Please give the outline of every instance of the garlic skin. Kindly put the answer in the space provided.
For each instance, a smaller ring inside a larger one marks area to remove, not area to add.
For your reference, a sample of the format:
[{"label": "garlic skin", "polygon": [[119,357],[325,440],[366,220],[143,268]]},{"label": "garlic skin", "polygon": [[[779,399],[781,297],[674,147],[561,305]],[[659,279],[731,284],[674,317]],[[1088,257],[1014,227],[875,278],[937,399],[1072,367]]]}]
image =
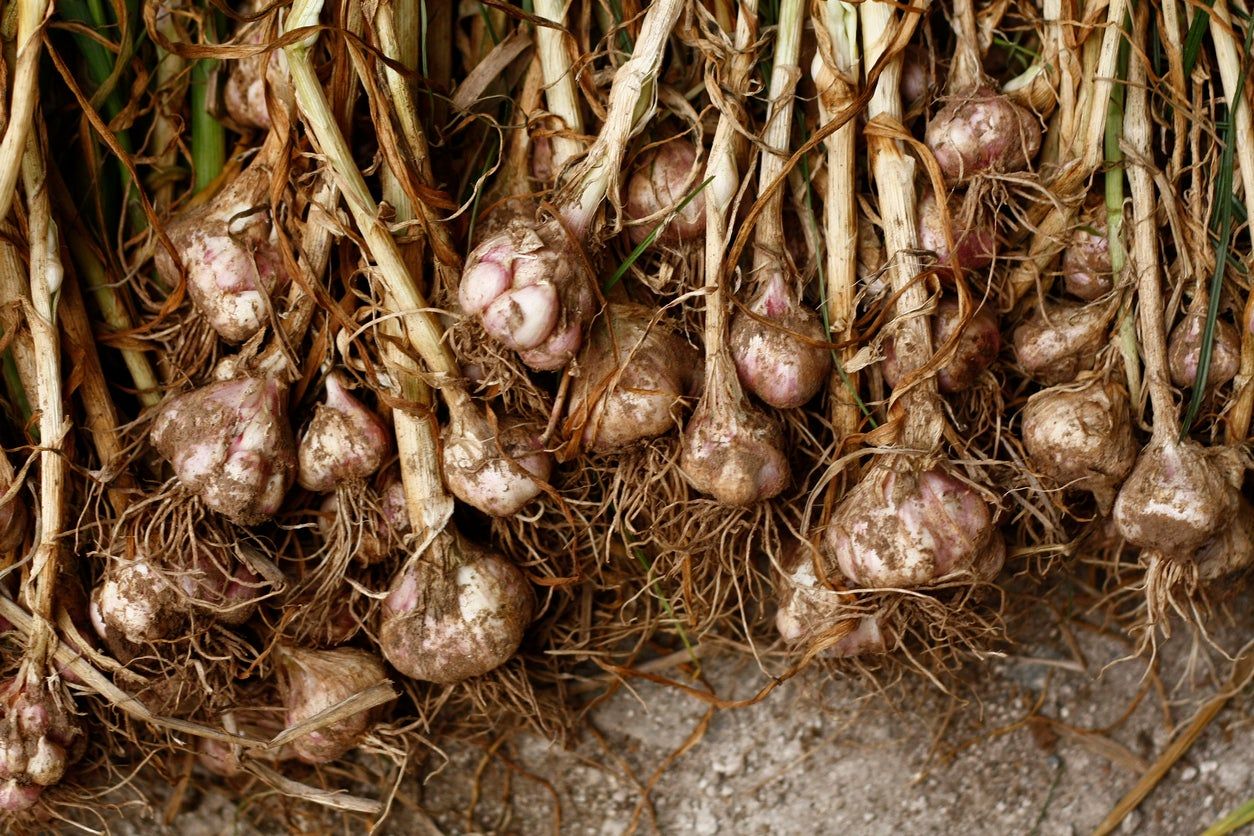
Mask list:
[{"label": "garlic skin", "polygon": [[1201,546],[1231,520],[1238,507],[1239,491],[1244,469],[1237,453],[1229,448],[1207,448],[1191,440],[1180,441],[1165,434],[1152,439],[1142,452],[1131,474],[1124,483],[1115,502],[1113,517],[1120,535],[1131,544],[1175,556],[1189,554]]},{"label": "garlic skin", "polygon": [[779,424],[770,416],[750,404],[740,391],[726,357],[715,360],[705,392],[685,428],[681,444],[680,467],[683,475],[696,490],[728,506],[749,506],[776,496],[789,484],[790,468],[783,450],[783,435]]},{"label": "garlic skin", "polygon": [[1199,579],[1204,582],[1216,581],[1254,566],[1254,506],[1243,497],[1239,497],[1237,510],[1234,516],[1219,533],[1207,540],[1197,551],[1193,557],[1197,565]]},{"label": "garlic skin", "polygon": [[1104,204],[1094,204],[1086,213],[1083,224],[1074,229],[1062,260],[1062,270],[1065,290],[1070,294],[1084,301],[1092,301],[1108,294],[1113,288],[1113,269],[1111,261],[1108,220]]},{"label": "garlic skin", "polygon": [[[388,681],[383,664],[374,654],[351,648],[316,650],[298,647],[280,647],[278,654],[280,669],[280,688],[286,710],[286,726],[290,728],[373,686]],[[334,761],[359,744],[371,727],[371,711],[364,711],[348,716],[294,739],[291,743],[292,751],[298,759],[311,764],[322,764]]]},{"label": "garlic skin", "polygon": [[65,705],[69,698],[45,685],[26,682],[19,673],[19,679],[5,681],[0,687],[0,812],[17,812],[28,809],[37,802],[44,788],[59,783],[69,766],[81,758],[85,748],[85,736],[74,716],[72,708]]},{"label": "garlic skin", "polygon": [[1041,140],[1041,128],[1036,117],[987,85],[979,85],[974,89],[953,96],[928,122],[924,140],[935,156],[947,183],[951,185],[967,182],[978,175],[1016,172],[1025,169],[1039,151]]},{"label": "garlic skin", "polygon": [[245,377],[217,382],[171,398],[153,420],[152,444],[171,465],[182,486],[200,497],[207,507],[240,525],[256,525],[278,512],[296,471],[296,449],[286,412],[286,393],[276,380]]},{"label": "garlic skin", "polygon": [[146,557],[141,555],[130,561],[111,560],[104,576],[94,589],[89,608],[89,615],[94,628],[113,653],[125,660],[136,656],[143,645],[173,638],[178,635],[186,623],[187,609],[178,591]]},{"label": "garlic skin", "polygon": [[1121,386],[1093,377],[1081,388],[1049,388],[1036,393],[1029,398],[1022,412],[1022,439],[1031,464],[1053,486],[1092,492],[1102,513],[1109,512],[1119,486],[1132,470],[1137,458],[1138,449],[1133,436],[1127,393]]},{"label": "garlic skin", "polygon": [[569,433],[578,433],[583,444],[592,451],[607,452],[627,447],[635,442],[669,433],[678,427],[686,396],[692,385],[693,371],[699,367],[696,350],[662,323],[655,323],[653,312],[640,305],[611,304],[593,327],[578,359],[579,375],[572,389],[568,409],[567,426]]},{"label": "garlic skin", "polygon": [[[227,80],[223,90],[223,100],[228,117],[240,127],[267,130],[271,129],[272,123],[266,99],[267,80],[285,79],[289,76],[286,55],[282,49],[275,49],[267,53],[243,57],[229,62]],[[254,45],[264,43],[264,27],[258,22],[241,27],[238,40],[242,44]]]},{"label": "garlic skin", "polygon": [[[697,168],[697,150],[687,139],[675,139],[649,150],[640,157],[626,187],[625,219],[635,222],[626,227],[628,237],[633,245],[640,245],[666,217],[667,213],[679,205],[691,190],[700,185],[700,180],[695,175]],[[658,233],[653,244],[674,246],[686,242],[699,242],[704,234],[706,218],[704,191],[697,193]]]},{"label": "garlic skin", "polygon": [[[1171,332],[1168,343],[1168,364],[1171,380],[1177,387],[1190,388],[1196,385],[1206,313],[1202,306],[1191,306],[1190,310]],[[1222,319],[1217,318],[1206,385],[1212,388],[1221,386],[1235,378],[1240,368],[1240,339],[1235,328]]]},{"label": "garlic skin", "polygon": [[522,426],[506,426],[498,436],[483,416],[458,414],[452,420],[443,433],[443,457],[445,481],[449,489],[458,499],[492,516],[507,517],[515,514],[540,493],[551,473],[552,457],[543,447],[534,433]]},{"label": "garlic skin", "polygon": [[816,576],[812,557],[802,549],[796,549],[784,558],[782,574],[776,576],[775,585],[778,602],[775,625],[783,641],[789,645],[800,646],[816,640],[822,641],[825,634],[851,619],[856,619],[854,630],[823,649],[822,655],[829,658],[843,658],[886,653],[887,647],[884,632],[876,616],[851,614],[849,604],[842,600],[841,592],[821,586]]},{"label": "garlic skin", "polygon": [[826,381],[831,369],[831,354],[822,326],[814,312],[799,304],[794,298],[789,279],[781,269],[772,266],[763,271],[758,289],[746,308],[769,321],[768,325],[740,311],[733,317],[730,330],[730,348],[742,386],[770,405],[783,409],[798,407],[810,401]]},{"label": "garlic skin", "polygon": [[[1000,333],[996,316],[990,308],[986,306],[980,308],[970,317],[957,340],[952,357],[935,375],[940,392],[951,394],[971,388],[983,373],[997,358],[1001,346]],[[931,319],[934,347],[938,350],[947,343],[962,322],[956,300],[943,299]],[[900,381],[901,375],[896,353],[895,341],[889,340],[885,346],[885,355],[881,368],[885,382],[895,388]]]},{"label": "garlic skin", "polygon": [[363,481],[377,471],[391,451],[390,435],[383,421],[352,395],[333,373],[326,381],[326,402],[316,408],[313,418],[301,439],[298,450],[298,481],[302,487],[315,492],[328,492],[343,484]]},{"label": "garlic skin", "polygon": [[1046,302],[1013,332],[1012,341],[1020,367],[1029,377],[1047,386],[1065,383],[1075,379],[1081,372],[1093,369],[1099,351],[1109,341],[1108,329],[1113,310],[1101,305],[1092,304],[1083,306],[1065,302]]},{"label": "garlic skin", "polygon": [[996,548],[992,513],[986,501],[972,488],[940,469],[918,470],[909,461],[875,465],[847,495],[835,513],[824,538],[824,550],[851,583],[866,588],[917,588],[956,571],[971,571],[990,547]]},{"label": "garlic skin", "polygon": [[[267,202],[271,171],[257,160],[207,204],[185,211],[166,224],[166,233],[187,270],[187,291],[195,307],[223,339],[231,343],[244,342],[263,328],[270,316],[272,293],[288,279]],[[172,288],[181,282],[180,271],[165,247],[158,243],[154,262],[161,278]]]},{"label": "garlic skin", "polygon": [[949,201],[950,230],[954,244],[952,253],[945,238],[944,219],[935,192],[929,188],[924,190],[917,204],[918,232],[920,247],[934,252],[939,262],[964,270],[978,270],[991,265],[997,254],[997,232],[992,216],[977,205],[971,214],[955,198]]},{"label": "garlic skin", "polygon": [[382,606],[383,618],[379,635],[380,648],[390,664],[410,678],[448,685],[486,674],[513,657],[535,612],[534,594],[523,573],[503,557],[465,541],[456,534],[443,533],[436,539],[428,552],[414,556],[396,576]]},{"label": "garlic skin", "polygon": [[536,370],[555,370],[568,364],[582,345],[583,333],[596,311],[596,294],[583,252],[557,220],[538,224],[513,223],[503,232],[486,239],[468,255],[459,287],[459,304],[467,314],[478,316],[487,334],[508,348],[515,351],[526,364]]}]

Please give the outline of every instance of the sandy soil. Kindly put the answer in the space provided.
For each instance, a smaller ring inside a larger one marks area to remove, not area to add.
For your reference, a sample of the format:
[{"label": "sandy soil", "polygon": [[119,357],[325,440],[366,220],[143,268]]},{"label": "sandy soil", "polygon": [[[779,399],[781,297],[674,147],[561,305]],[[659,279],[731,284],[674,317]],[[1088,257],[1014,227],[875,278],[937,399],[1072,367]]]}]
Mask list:
[{"label": "sandy soil", "polygon": [[[483,769],[472,808],[474,776],[486,758],[480,747],[454,745],[429,765],[425,781],[405,784],[384,833],[548,833],[617,834],[630,830],[671,834],[932,834],[1074,834],[1091,832],[1160,752],[1225,671],[1183,676],[1190,645],[1177,637],[1161,651],[1167,703],[1144,677],[1144,661],[1107,665],[1127,653],[1125,645],[1093,632],[1075,632],[1075,643],[1088,665],[1082,667],[1058,630],[1042,621],[1038,634],[1046,637],[985,666],[960,704],[915,681],[890,696],[869,694],[865,683],[811,677],[789,683],[753,707],[709,714],[701,702],[672,688],[635,682],[592,712],[592,729],[566,750],[531,735],[516,735],[499,749],[514,768],[494,759]],[[1254,794],[1254,687],[1248,687],[1226,706],[1185,757],[1117,833],[1195,834]],[[192,834],[253,833],[236,812],[235,801],[210,790],[189,795],[183,814],[167,829],[133,808],[123,831]],[[727,653],[705,661],[705,679],[724,697],[747,697],[761,688],[764,678],[753,661]],[[1222,632],[1227,643],[1254,634],[1254,616],[1245,597],[1245,613]]]}]

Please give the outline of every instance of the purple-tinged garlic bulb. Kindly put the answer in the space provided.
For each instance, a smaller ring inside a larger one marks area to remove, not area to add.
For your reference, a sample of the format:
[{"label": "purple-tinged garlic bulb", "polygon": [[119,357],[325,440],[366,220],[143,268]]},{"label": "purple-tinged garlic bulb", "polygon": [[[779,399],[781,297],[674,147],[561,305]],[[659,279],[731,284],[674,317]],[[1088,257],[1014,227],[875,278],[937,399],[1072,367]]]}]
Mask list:
[{"label": "purple-tinged garlic bulb", "polygon": [[328,492],[343,484],[363,481],[377,471],[391,450],[390,437],[386,426],[380,418],[357,399],[345,387],[333,373],[326,381],[327,401],[316,408],[313,418],[301,439],[298,450],[299,482],[306,489],[318,492]]},{"label": "purple-tinged garlic bulb", "polygon": [[575,356],[582,344],[583,332],[597,310],[594,282],[580,246],[556,220],[537,225],[517,223],[480,244],[467,257],[459,289],[459,302],[466,314],[478,316],[487,334],[517,353],[526,365],[538,370],[553,370],[563,367]]},{"label": "purple-tinged garlic bulb", "polygon": [[1208,448],[1190,440],[1180,441],[1164,432],[1152,439],[1142,452],[1131,474],[1124,483],[1114,505],[1114,519],[1120,534],[1133,545],[1175,556],[1186,555],[1197,549],[1229,523],[1239,506],[1239,492],[1244,469],[1237,453],[1229,448]]},{"label": "purple-tinged garlic bulb", "polygon": [[94,589],[89,608],[89,616],[95,630],[114,654],[125,661],[137,655],[146,644],[176,638],[187,623],[187,607],[178,590],[147,557],[139,555],[131,560],[111,560],[102,579]]},{"label": "purple-tinged garlic bulb", "polygon": [[1046,302],[1028,319],[1015,329],[1012,339],[1019,364],[1025,374],[1044,385],[1056,385],[1074,380],[1080,372],[1093,369],[1098,353],[1109,340],[1108,330],[1113,309],[1099,304],[1079,305],[1066,302]]},{"label": "purple-tinged garlic bulb", "polygon": [[1043,478],[1054,486],[1092,492],[1102,512],[1108,514],[1118,489],[1135,464],[1138,451],[1132,432],[1127,393],[1121,386],[1093,377],[1080,388],[1048,388],[1029,397],[1022,414],[1022,438],[1030,461]]},{"label": "purple-tinged garlic bulb", "polygon": [[85,748],[85,736],[75,719],[72,707],[65,704],[68,698],[39,683],[29,683],[20,674],[18,678],[0,684],[0,794],[0,812],[18,812],[29,809],[37,802],[43,790],[59,782],[69,767],[81,757]]},{"label": "purple-tinged garlic bulb", "polygon": [[[648,151],[639,160],[626,186],[625,218],[633,223],[627,227],[628,236],[633,245],[639,245],[687,196],[698,184],[696,176],[697,151],[693,144],[685,139],[674,139]],[[701,240],[705,229],[706,213],[703,193],[698,193],[658,231],[654,244],[671,246]]]},{"label": "purple-tinged garlic bulb", "polygon": [[871,588],[911,588],[925,586],[951,573],[966,571],[975,574],[975,568],[989,549],[998,547],[992,513],[986,500],[973,488],[940,469],[921,470],[908,461],[896,461],[875,465],[847,495],[835,513],[825,536],[824,548],[848,580],[857,586]]},{"label": "purple-tinged garlic bulb", "polygon": [[[1192,388],[1196,383],[1206,317],[1205,306],[1195,301],[1182,320],[1171,332],[1168,343],[1168,363],[1171,381],[1180,388]],[[1241,343],[1235,328],[1222,319],[1216,319],[1210,362],[1207,378],[1207,385],[1212,388],[1220,386],[1235,378],[1240,368],[1241,356]]]},{"label": "purple-tinged garlic bulb", "polygon": [[458,499],[492,516],[505,517],[513,515],[539,494],[551,474],[552,458],[531,429],[522,425],[506,426],[497,434],[487,420],[471,410],[462,410],[453,416],[443,435],[443,456],[445,480],[449,489]]},{"label": "purple-tinged garlic bulb", "polygon": [[[917,207],[919,243],[922,248],[934,252],[941,264],[953,266],[961,270],[977,270],[992,264],[997,252],[997,232],[994,218],[970,196],[949,202],[950,231],[953,241],[952,253],[945,236],[944,218],[934,191],[929,188],[924,190]],[[975,203],[974,209],[968,210],[967,202]]]},{"label": "purple-tinged garlic bulb", "polygon": [[1041,140],[1041,128],[1035,116],[989,86],[983,85],[950,96],[947,103],[929,121],[925,134],[925,142],[934,154],[947,183],[954,184],[966,182],[978,175],[1018,172],[1026,168],[1039,151]]},{"label": "purple-tinged garlic bulb", "polygon": [[[992,309],[986,306],[978,309],[965,324],[957,340],[952,358],[937,371],[937,384],[941,392],[953,393],[970,389],[997,357],[1001,346],[997,319]],[[938,351],[949,341],[962,322],[957,301],[946,299],[940,302],[931,320],[934,345]],[[885,382],[894,387],[899,383],[901,377],[894,341],[886,341],[884,360],[881,369]]]},{"label": "purple-tinged garlic bulb", "polygon": [[1092,204],[1086,212],[1083,223],[1074,229],[1062,259],[1062,272],[1066,292],[1084,301],[1093,301],[1106,295],[1112,290],[1114,279],[1110,248],[1108,218],[1104,203]]},{"label": "purple-tinged garlic bulb", "polygon": [[[367,689],[388,681],[383,664],[373,653],[349,648],[317,650],[298,647],[280,647],[278,653],[281,674],[279,681],[286,713],[286,726],[291,728]],[[305,763],[320,764],[334,761],[359,744],[372,726],[371,710],[355,713],[295,738],[291,744],[294,755]]]},{"label": "purple-tinged garlic bulb", "polygon": [[240,525],[254,525],[277,513],[296,471],[296,449],[286,412],[286,393],[276,380],[245,377],[213,383],[170,399],[157,415],[152,428],[153,446],[170,462],[182,486],[200,497],[207,507]]},{"label": "purple-tinged garlic bulb", "polygon": [[578,359],[579,376],[573,386],[566,423],[570,432],[577,433],[588,450],[607,451],[623,448],[637,441],[663,435],[678,427],[686,396],[692,388],[694,370],[699,367],[696,350],[657,319],[649,309],[637,305],[611,304],[590,332]]},{"label": "purple-tinged garlic bulb", "polygon": [[814,312],[798,302],[784,270],[769,265],[760,275],[758,289],[746,308],[766,322],[742,312],[735,314],[730,329],[730,349],[742,385],[767,403],[781,409],[799,407],[813,398],[828,377],[831,366],[831,352],[822,326]]},{"label": "purple-tinged garlic bulb", "polygon": [[508,661],[516,653],[535,610],[534,594],[523,573],[502,556],[469,543],[455,534],[442,533],[425,553],[413,557],[396,576],[384,601],[379,643],[385,657],[398,671],[414,679],[449,685],[488,673]]},{"label": "purple-tinged garlic bulb", "polygon": [[687,480],[695,489],[725,505],[748,506],[775,497],[787,486],[790,476],[789,463],[783,451],[783,435],[779,424],[769,415],[753,406],[743,395],[729,359],[721,355],[714,358],[709,370],[705,392],[685,427],[681,447],[680,468]]},{"label": "purple-tinged garlic bulb", "polygon": [[[185,211],[166,225],[166,232],[186,270],[188,293],[195,307],[223,339],[234,344],[245,341],[261,330],[270,317],[271,295],[287,277],[267,201],[272,171],[259,158],[207,204]],[[155,264],[162,279],[172,287],[180,283],[179,269],[163,245],[157,244]]]},{"label": "purple-tinged garlic bulb", "polygon": [[[244,624],[255,612],[268,584],[259,574],[225,550],[217,550],[211,555],[201,546],[196,550],[192,566],[178,573],[177,582],[186,603],[211,615],[215,621],[234,626]],[[254,557],[258,561],[264,558]]]}]

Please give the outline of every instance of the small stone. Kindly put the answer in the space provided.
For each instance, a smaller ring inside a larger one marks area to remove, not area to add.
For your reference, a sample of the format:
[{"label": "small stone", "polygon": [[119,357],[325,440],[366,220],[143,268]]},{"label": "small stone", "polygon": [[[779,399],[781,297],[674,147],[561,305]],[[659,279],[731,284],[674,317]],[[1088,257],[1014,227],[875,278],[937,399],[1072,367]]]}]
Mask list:
[{"label": "small stone", "polygon": [[1218,768],[1218,763],[1213,760],[1207,760],[1198,765],[1201,774],[1206,775],[1215,772]]},{"label": "small stone", "polygon": [[1194,781],[1198,775],[1198,770],[1196,767],[1189,765],[1181,771],[1180,777],[1182,781],[1189,782]]},{"label": "small stone", "polygon": [[1142,819],[1142,815],[1139,811],[1133,810],[1125,817],[1120,826],[1120,832],[1130,834],[1138,832]]}]

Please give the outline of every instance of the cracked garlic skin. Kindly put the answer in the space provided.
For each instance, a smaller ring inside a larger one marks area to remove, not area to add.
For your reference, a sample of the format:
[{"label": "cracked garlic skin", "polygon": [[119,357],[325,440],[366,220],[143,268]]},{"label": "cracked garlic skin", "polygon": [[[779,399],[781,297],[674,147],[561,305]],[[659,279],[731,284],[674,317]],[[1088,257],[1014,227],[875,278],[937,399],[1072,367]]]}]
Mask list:
[{"label": "cracked garlic skin", "polygon": [[379,642],[385,657],[399,672],[416,679],[442,684],[452,684],[486,674],[508,661],[515,654],[534,615],[535,603],[533,591],[521,571],[500,555],[447,533],[439,536],[428,552],[409,561],[395,577],[384,603]]},{"label": "cracked garlic skin", "polygon": [[[638,221],[674,210],[687,196],[688,192],[701,184],[693,176],[696,163],[696,149],[692,143],[684,139],[676,139],[650,150],[641,157],[627,184],[624,214],[628,221]],[[671,245],[700,240],[704,233],[706,218],[704,192],[699,192],[659,230],[654,242],[658,245]],[[628,236],[633,245],[640,245],[667,216],[662,214],[651,222],[636,223],[627,227]]]},{"label": "cracked garlic skin", "polygon": [[302,487],[315,492],[328,492],[343,484],[363,481],[377,471],[391,450],[390,436],[384,422],[349,392],[334,374],[326,380],[326,401],[315,409],[314,416],[300,441],[298,452],[298,480]]},{"label": "cracked garlic skin", "polygon": [[1092,492],[1102,512],[1108,512],[1118,489],[1135,464],[1138,450],[1133,434],[1126,391],[1114,383],[1094,378],[1081,388],[1053,388],[1040,391],[1030,397],[1022,413],[1022,438],[1031,464],[1052,486]]},{"label": "cracked garlic skin", "polygon": [[296,449],[286,412],[286,394],[275,380],[246,377],[217,382],[177,396],[166,403],[152,424],[153,447],[171,464],[182,486],[200,497],[207,507],[240,525],[256,525],[277,512],[296,472]]},{"label": "cracked garlic skin", "polygon": [[31,808],[39,799],[44,789],[61,781],[68,767],[81,758],[86,746],[86,738],[65,698],[42,683],[32,684],[18,678],[0,683],[0,812],[20,812]]},{"label": "cracked garlic skin", "polygon": [[[286,713],[286,725],[290,728],[373,686],[388,681],[382,662],[373,653],[351,648],[320,650],[297,647],[281,647],[277,653],[281,675],[279,681]],[[334,761],[359,744],[370,729],[373,713],[368,710],[350,714],[318,729],[296,737],[291,743],[293,754],[305,763],[320,764]]]},{"label": "cracked garlic skin", "polygon": [[1131,474],[1124,483],[1115,502],[1113,516],[1118,531],[1130,544],[1175,556],[1187,554],[1197,549],[1230,521],[1237,508],[1244,469],[1236,452],[1227,448],[1208,448],[1190,440],[1181,441],[1164,434],[1151,440],[1142,452]]},{"label": "cracked garlic skin", "polygon": [[610,304],[591,331],[578,360],[579,374],[572,389],[567,424],[578,433],[589,450],[605,452],[621,449],[642,440],[664,435],[676,429],[699,361],[695,349],[661,322],[655,322],[654,312],[640,305]]},{"label": "cracked garlic skin", "polygon": [[790,478],[789,463],[783,451],[783,433],[776,420],[747,401],[734,380],[730,389],[725,381],[735,370],[715,368],[707,385],[706,391],[686,425],[682,439],[680,465],[683,475],[695,489],[727,506],[749,506],[776,496],[787,486]]},{"label": "cracked garlic skin", "polygon": [[964,183],[981,174],[1013,173],[1025,169],[1040,149],[1041,131],[1037,117],[990,87],[980,86],[967,92],[955,95],[929,121],[925,134],[925,142],[932,151],[948,184]]},{"label": "cracked garlic skin", "polygon": [[[252,164],[208,204],[184,211],[165,225],[166,232],[186,270],[188,293],[194,306],[223,339],[234,344],[246,341],[264,327],[271,314],[271,295],[287,276],[267,201],[271,172],[259,161]],[[154,262],[163,281],[173,288],[182,281],[178,267],[164,246],[158,242]]]},{"label": "cracked garlic skin", "polygon": [[498,436],[486,419],[478,415],[460,415],[453,418],[443,432],[443,459],[446,484],[455,497],[485,513],[498,517],[513,516],[539,494],[552,471],[552,455],[546,451],[535,433],[523,425],[504,426]]},{"label": "cracked garlic skin", "polygon": [[572,360],[582,345],[584,332],[596,311],[596,296],[584,255],[556,219],[541,224],[514,222],[506,230],[481,242],[467,257],[459,288],[459,304],[466,313],[478,317],[489,336],[517,353],[525,364],[536,370],[556,370]]},{"label": "cracked garlic skin", "polygon": [[790,279],[776,266],[765,270],[757,291],[747,306],[748,310],[767,321],[763,322],[744,312],[738,312],[732,320],[729,338],[730,349],[742,385],[765,402],[780,409],[799,407],[810,401],[826,381],[831,369],[831,354],[822,325],[815,314],[797,302],[789,285]]},{"label": "cracked garlic skin", "polygon": [[918,470],[907,461],[875,465],[847,495],[834,515],[824,538],[825,550],[851,583],[865,588],[913,588],[926,585],[954,572],[968,571],[975,575],[977,566],[990,548],[997,548],[997,536],[989,506],[982,496],[969,486],[940,469]]},{"label": "cracked garlic skin", "polygon": [[1107,344],[1110,310],[1099,304],[1079,305],[1067,302],[1046,302],[1014,330],[1012,340],[1018,362],[1025,374],[1046,386],[1072,382],[1081,372],[1093,369],[1099,351]]}]

